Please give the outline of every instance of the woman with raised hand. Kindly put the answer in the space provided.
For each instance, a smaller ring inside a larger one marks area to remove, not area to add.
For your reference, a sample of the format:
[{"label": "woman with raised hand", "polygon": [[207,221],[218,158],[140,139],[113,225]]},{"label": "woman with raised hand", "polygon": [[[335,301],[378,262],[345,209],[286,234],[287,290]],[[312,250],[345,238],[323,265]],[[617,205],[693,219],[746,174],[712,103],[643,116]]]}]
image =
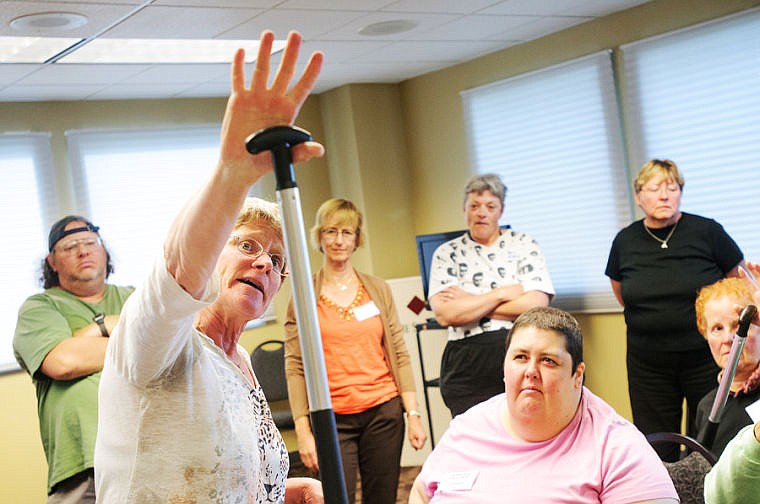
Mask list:
[{"label": "woman with raised hand", "polygon": [[[300,78],[292,82],[302,37],[291,32],[272,86],[268,87],[270,52],[275,35],[263,32],[250,87],[246,85],[243,50],[236,52],[232,66],[232,90],[223,120],[219,161],[206,182],[175,219],[147,281],[135,290],[110,338],[99,393],[99,420],[95,462],[98,503],[203,502],[322,502],[320,482],[306,478],[288,479],[288,453],[277,430],[245,349],[237,343],[247,323],[264,313],[287,274],[279,215],[273,203],[245,199],[249,189],[260,177],[273,169],[269,151],[252,157],[246,150],[246,138],[252,133],[270,126],[293,124],[319,73],[324,55],[314,52]],[[295,163],[323,154],[323,146],[310,142],[292,148]]]}]

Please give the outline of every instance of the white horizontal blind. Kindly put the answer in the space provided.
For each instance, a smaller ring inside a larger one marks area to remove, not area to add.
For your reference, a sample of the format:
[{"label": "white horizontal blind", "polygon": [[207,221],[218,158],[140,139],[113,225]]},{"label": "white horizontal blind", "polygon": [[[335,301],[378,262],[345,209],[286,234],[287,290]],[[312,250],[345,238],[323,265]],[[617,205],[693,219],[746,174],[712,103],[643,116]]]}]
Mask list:
[{"label": "white horizontal blind", "polygon": [[109,282],[121,285],[140,285],[159,253],[171,222],[186,202],[210,175],[218,160],[219,144],[219,127],[215,125],[166,129],[113,130],[105,131],[83,130],[66,132],[78,210],[101,228],[100,232],[112,257],[116,273],[109,278]]},{"label": "white horizontal blind", "polygon": [[18,309],[27,296],[42,290],[39,281],[41,266],[47,251],[47,230],[58,210],[53,177],[50,137],[49,133],[10,133],[0,135],[0,207],[4,216],[0,223],[0,231],[5,238],[2,247],[2,260],[0,264],[0,274],[5,286],[0,292],[0,371],[18,369],[12,350],[12,341],[16,325]]},{"label": "white horizontal blind", "polygon": [[500,174],[508,188],[503,221],[515,229],[533,235],[543,250],[557,294],[552,304],[573,311],[620,310],[604,271],[611,242],[618,230],[630,221],[631,211],[627,195],[621,135],[610,55],[606,51],[462,93],[473,170],[478,173],[494,172]]},{"label": "white horizontal blind", "polygon": [[716,219],[737,242],[749,260],[760,261],[760,97],[760,11],[755,10],[664,36],[624,46],[625,74],[628,90],[625,103],[631,140],[631,157],[639,166],[652,157],[672,159],[683,171],[686,181],[681,208],[685,211]]}]

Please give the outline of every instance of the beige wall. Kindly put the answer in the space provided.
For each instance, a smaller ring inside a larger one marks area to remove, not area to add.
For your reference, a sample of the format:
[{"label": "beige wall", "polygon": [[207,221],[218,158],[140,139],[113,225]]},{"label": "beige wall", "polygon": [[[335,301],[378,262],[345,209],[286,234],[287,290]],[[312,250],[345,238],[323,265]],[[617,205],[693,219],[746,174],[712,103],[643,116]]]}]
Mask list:
[{"label": "beige wall", "polygon": [[[465,64],[395,85],[357,85],[343,87],[309,99],[298,122],[327,146],[326,158],[296,168],[306,229],[312,226],[314,211],[329,196],[345,197],[356,201],[366,213],[367,246],[356,254],[357,267],[385,278],[418,275],[414,235],[464,227],[460,190],[470,172],[459,92],[483,84],[646,37],[687,26],[758,5],[758,0],[660,0]],[[152,126],[218,122],[222,118],[224,99],[120,102],[25,103],[0,105],[0,131],[36,130],[53,132],[58,181],[66,205],[73,208],[70,182],[66,180],[64,130],[79,128]],[[27,375],[19,372],[0,376],[0,395],[6,403],[0,421],[0,502],[44,503],[46,468],[38,432],[33,388]],[[580,314],[585,337],[585,355],[588,366],[587,384],[626,416],[630,416],[624,367],[625,329],[621,314]],[[279,322],[245,333],[240,342],[250,350],[260,340],[282,337],[282,319],[289,294],[287,285],[275,301]],[[272,176],[259,182],[265,193],[274,198]],[[319,252],[311,251],[311,264],[314,271],[321,262]]]}]

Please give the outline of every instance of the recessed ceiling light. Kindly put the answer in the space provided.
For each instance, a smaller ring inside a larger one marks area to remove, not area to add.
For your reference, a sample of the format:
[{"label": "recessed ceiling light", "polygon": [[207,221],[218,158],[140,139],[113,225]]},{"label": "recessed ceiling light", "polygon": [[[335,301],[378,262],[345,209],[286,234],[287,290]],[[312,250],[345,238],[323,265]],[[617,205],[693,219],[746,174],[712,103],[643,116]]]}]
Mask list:
[{"label": "recessed ceiling light", "polygon": [[55,32],[73,29],[83,26],[88,23],[88,18],[82,14],[67,12],[46,12],[26,15],[13,19],[10,23],[11,28],[18,31],[32,31],[36,33],[47,32]]},{"label": "recessed ceiling light", "polygon": [[395,34],[405,32],[411,30],[417,26],[417,21],[406,19],[398,19],[374,23],[366,26],[359,30],[359,34],[366,36],[379,36]]}]

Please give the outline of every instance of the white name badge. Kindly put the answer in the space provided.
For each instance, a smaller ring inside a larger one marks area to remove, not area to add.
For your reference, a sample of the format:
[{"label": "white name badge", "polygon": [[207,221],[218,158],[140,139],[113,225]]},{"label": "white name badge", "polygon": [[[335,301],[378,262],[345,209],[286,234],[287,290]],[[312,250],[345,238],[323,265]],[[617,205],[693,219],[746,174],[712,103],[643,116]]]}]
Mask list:
[{"label": "white name badge", "polygon": [[439,489],[443,491],[468,491],[472,489],[476,480],[478,475],[478,471],[467,471],[465,472],[457,472],[444,474],[439,484]]},{"label": "white name badge", "polygon": [[362,321],[370,318],[380,314],[379,310],[373,301],[369,301],[369,302],[363,305],[354,308],[353,311],[355,317],[357,321]]},{"label": "white name badge", "polygon": [[753,422],[757,423],[756,422],[760,421],[760,400],[759,400],[747,406],[745,409],[748,415],[749,415]]}]

